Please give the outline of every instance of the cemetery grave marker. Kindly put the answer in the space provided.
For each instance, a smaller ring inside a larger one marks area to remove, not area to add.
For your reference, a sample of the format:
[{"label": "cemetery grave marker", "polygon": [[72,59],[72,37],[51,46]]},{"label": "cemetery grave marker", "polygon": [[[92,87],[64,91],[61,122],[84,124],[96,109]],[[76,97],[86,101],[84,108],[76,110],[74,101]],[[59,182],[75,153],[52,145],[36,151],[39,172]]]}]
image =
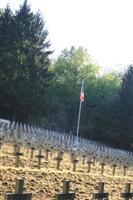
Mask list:
[{"label": "cemetery grave marker", "polygon": [[103,200],[104,199],[108,200],[108,193],[105,193],[104,190],[104,182],[100,182],[99,184],[99,188],[98,193],[94,193],[93,195],[93,199]]},{"label": "cemetery grave marker", "polygon": [[100,166],[101,164],[101,174],[105,173],[104,172],[104,169],[105,163],[101,163]]},{"label": "cemetery grave marker", "polygon": [[27,152],[26,153],[28,154],[31,147],[31,143],[29,141],[28,143],[26,139],[27,145]]},{"label": "cemetery grave marker", "polygon": [[22,179],[17,179],[16,184],[15,193],[6,193],[4,199],[5,200],[31,200],[32,198],[32,194],[30,193],[23,193],[24,180]]},{"label": "cemetery grave marker", "polygon": [[50,148],[50,157],[52,157],[54,148],[52,145]]},{"label": "cemetery grave marker", "polygon": [[115,175],[115,173],[117,165],[114,164],[112,167],[112,175]]},{"label": "cemetery grave marker", "polygon": [[19,167],[20,161],[20,156],[23,156],[23,153],[20,152],[20,146],[16,145],[15,144],[15,148],[14,151],[15,149],[14,155],[16,158],[16,160],[15,167]]},{"label": "cemetery grave marker", "polygon": [[86,155],[83,155],[83,164],[84,166],[85,162]]},{"label": "cemetery grave marker", "polygon": [[87,161],[88,167],[87,172],[90,173],[91,169],[91,164],[93,164],[93,162],[89,160]]},{"label": "cemetery grave marker", "polygon": [[73,172],[77,171],[76,170],[76,168],[78,161],[75,157],[72,162],[73,164]]},{"label": "cemetery grave marker", "polygon": [[123,175],[126,176],[128,166],[127,168],[127,166],[123,166]]},{"label": "cemetery grave marker", "polygon": [[46,161],[48,161],[49,155],[50,150],[48,149],[46,149]]},{"label": "cemetery grave marker", "polygon": [[121,193],[121,197],[125,199],[126,200],[132,199],[133,197],[133,192],[131,192],[131,184],[129,183],[126,184],[125,192],[123,192]]},{"label": "cemetery grave marker", "polygon": [[74,200],[75,196],[75,193],[71,192],[69,192],[70,186],[70,181],[65,180],[64,182],[63,180],[63,193],[60,193],[55,195],[55,199],[53,200]]},{"label": "cemetery grave marker", "polygon": [[0,137],[0,151],[1,149],[3,144],[4,138],[2,137]]},{"label": "cemetery grave marker", "polygon": [[56,161],[57,159],[56,169],[59,170],[60,170],[60,164],[63,159],[63,155],[60,151],[55,159]]},{"label": "cemetery grave marker", "polygon": [[37,166],[39,170],[41,167],[41,159],[45,157],[43,156],[42,155],[42,150],[40,150],[39,149],[38,154],[36,157],[38,158],[38,165]]},{"label": "cemetery grave marker", "polygon": [[18,149],[16,148],[18,148],[18,144],[14,144],[13,149],[13,153],[15,154],[16,153]]},{"label": "cemetery grave marker", "polygon": [[70,158],[72,162],[75,157],[75,154],[74,153],[70,153]]},{"label": "cemetery grave marker", "polygon": [[33,146],[29,149],[31,149],[31,152],[30,159],[33,159],[34,152],[35,148]]},{"label": "cemetery grave marker", "polygon": [[96,157],[93,157],[93,166],[95,166],[96,162]]}]

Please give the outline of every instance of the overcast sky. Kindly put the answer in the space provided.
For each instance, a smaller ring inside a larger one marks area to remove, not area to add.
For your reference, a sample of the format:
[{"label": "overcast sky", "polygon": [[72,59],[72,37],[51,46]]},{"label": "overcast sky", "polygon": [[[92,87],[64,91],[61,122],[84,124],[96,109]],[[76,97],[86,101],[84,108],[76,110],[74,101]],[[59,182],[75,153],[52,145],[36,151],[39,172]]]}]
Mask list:
[{"label": "overcast sky", "polygon": [[[58,56],[62,49],[71,47],[73,45],[77,47],[82,46],[88,49],[88,51],[96,62],[100,65],[106,69],[122,69],[122,67],[126,66],[133,62],[133,0],[29,0],[32,10],[35,11],[40,10],[44,17],[46,22],[46,26],[49,32],[49,37],[51,41],[52,47],[55,51],[54,56]],[[19,5],[24,0],[0,0],[0,8],[5,7],[8,2],[12,9],[17,9]]]}]

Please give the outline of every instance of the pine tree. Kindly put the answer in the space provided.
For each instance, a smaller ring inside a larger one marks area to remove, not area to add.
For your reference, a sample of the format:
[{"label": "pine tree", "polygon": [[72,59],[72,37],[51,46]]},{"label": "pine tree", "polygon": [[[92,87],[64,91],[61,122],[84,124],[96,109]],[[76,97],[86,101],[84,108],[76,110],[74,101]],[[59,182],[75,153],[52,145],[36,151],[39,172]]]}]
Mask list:
[{"label": "pine tree", "polygon": [[[49,50],[51,42],[47,41],[48,32],[45,28],[45,23],[40,13],[39,12],[34,14],[31,9],[26,0],[24,2],[16,12],[14,15],[12,13],[9,8],[5,10],[3,15],[0,19],[0,32],[1,37],[0,39],[5,42],[0,44],[0,48],[3,53],[1,62],[0,69],[2,68],[4,63],[6,63],[2,73],[5,74],[7,80],[9,77],[9,67],[13,73],[12,73],[10,82],[11,92],[6,94],[4,98],[6,105],[7,100],[7,96],[9,96],[10,102],[9,108],[11,109],[11,116],[17,120],[24,121],[28,120],[29,116],[39,116],[43,110],[45,110],[44,106],[46,101],[46,90],[48,85],[51,78],[51,73],[49,73],[50,58],[49,57],[53,52]],[[8,14],[5,13],[8,13],[10,21],[4,19],[4,16]],[[9,59],[6,58],[9,56]]]},{"label": "pine tree", "polygon": [[120,134],[121,132],[120,136],[123,140],[123,144],[124,146],[124,142],[129,147],[132,142],[133,144],[133,66],[131,65],[130,65],[127,71],[123,76],[122,81],[122,85],[120,93]]},{"label": "pine tree", "polygon": [[[26,0],[25,0],[23,4],[20,8],[16,13],[15,19],[16,23],[16,46],[17,52],[18,68],[17,66],[18,72],[18,80],[15,87],[18,87],[18,91],[17,98],[19,103],[24,115],[28,112],[36,116],[42,109],[44,107],[46,96],[43,98],[46,92],[45,88],[47,87],[49,78],[51,77],[50,72],[49,74],[48,69],[50,62],[49,55],[53,52],[49,50],[50,44],[47,40],[48,32],[45,28],[44,30],[45,23],[40,13],[39,12],[35,14],[31,11],[31,9]],[[18,113],[19,117],[22,116],[22,113]]]},{"label": "pine tree", "polygon": [[14,33],[15,35],[14,24],[14,17],[12,12],[10,8],[7,6],[5,10],[2,10],[0,17],[0,95],[0,106],[1,116],[7,117],[10,116],[12,107],[13,97],[12,92],[13,88],[12,87],[12,83],[14,78],[15,72],[15,64],[14,66],[15,60],[15,49],[14,51],[15,40]]}]

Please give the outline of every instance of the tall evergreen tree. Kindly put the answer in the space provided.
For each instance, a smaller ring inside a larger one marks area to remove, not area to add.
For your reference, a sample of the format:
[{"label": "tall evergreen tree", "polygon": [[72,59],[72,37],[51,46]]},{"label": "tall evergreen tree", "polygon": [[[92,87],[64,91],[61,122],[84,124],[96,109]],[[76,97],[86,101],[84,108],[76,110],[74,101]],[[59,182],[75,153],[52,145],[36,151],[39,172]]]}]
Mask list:
[{"label": "tall evergreen tree", "polygon": [[[13,71],[12,78],[10,81],[10,86],[12,90],[11,94],[8,93],[5,97],[5,101],[7,102],[8,96],[12,96],[12,100],[10,99],[11,114],[13,118],[23,121],[27,120],[31,116],[37,116],[41,114],[42,110],[45,110],[44,106],[46,101],[46,89],[48,85],[51,78],[51,74],[48,69],[49,68],[50,60],[49,55],[53,52],[49,50],[50,44],[47,40],[48,32],[45,28],[45,23],[40,13],[39,12],[35,14],[31,11],[31,9],[26,0],[24,2],[16,12],[14,16],[8,7],[1,18],[0,26],[1,30],[1,40],[6,42],[0,44],[0,48],[3,50],[3,54],[0,68],[5,68],[3,69],[7,80],[9,77],[8,72],[5,71],[8,66],[7,71],[10,71],[9,66]],[[4,16],[8,14],[13,24],[4,19]],[[7,56],[3,56],[9,54],[9,59],[7,59]],[[10,40],[13,44],[8,43]],[[8,26],[5,24],[8,22]],[[5,49],[2,48],[5,47]]]},{"label": "tall evergreen tree", "polygon": [[13,97],[12,90],[12,84],[15,74],[15,67],[16,53],[14,48],[15,44],[15,41],[14,18],[13,14],[9,7],[7,6],[5,10],[3,10],[0,16],[0,95],[0,106],[1,116],[5,115],[4,116],[6,117],[11,115],[12,111],[12,103],[14,99]]},{"label": "tall evergreen tree", "polygon": [[120,137],[122,139],[123,145],[127,146],[125,147],[130,147],[133,142],[133,65],[130,65],[127,71],[123,76],[122,80],[122,84],[119,96],[120,96],[120,134],[121,132]]}]

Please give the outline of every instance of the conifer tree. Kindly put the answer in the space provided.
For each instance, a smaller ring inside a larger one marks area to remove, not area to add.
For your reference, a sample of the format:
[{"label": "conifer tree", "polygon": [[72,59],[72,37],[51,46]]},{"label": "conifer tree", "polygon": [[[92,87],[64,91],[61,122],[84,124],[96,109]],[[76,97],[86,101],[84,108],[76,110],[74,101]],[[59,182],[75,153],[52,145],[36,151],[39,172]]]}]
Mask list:
[{"label": "conifer tree", "polygon": [[0,17],[0,95],[0,106],[1,116],[3,116],[4,115],[7,119],[8,115],[10,116],[12,105],[12,103],[14,100],[12,92],[12,84],[14,79],[15,73],[16,53],[14,48],[15,44],[15,37],[14,32],[15,34],[14,25],[14,17],[12,12],[10,8],[7,6],[5,10],[2,10]]},{"label": "conifer tree", "polygon": [[4,104],[9,103],[7,110],[8,114],[10,108],[11,116],[16,120],[25,121],[31,116],[38,116],[43,111],[47,109],[44,107],[46,100],[46,90],[48,85],[51,78],[51,73],[49,73],[50,58],[49,57],[53,52],[49,50],[50,46],[50,42],[47,40],[48,32],[45,28],[45,23],[40,13],[38,12],[34,14],[31,9],[26,0],[24,2],[16,12],[17,13],[13,14],[8,6],[0,18],[0,50],[2,54],[0,62],[0,70],[3,70],[0,79],[1,84],[3,84],[3,77],[5,73],[6,81],[9,80],[11,90],[10,88],[5,94],[5,89],[3,89],[4,97]]},{"label": "conifer tree", "polygon": [[123,76],[122,80],[122,84],[120,94],[120,128],[121,137],[123,142],[123,146],[126,142],[127,143],[126,146],[132,144],[133,142],[133,66],[131,65],[130,65],[127,71]]}]

